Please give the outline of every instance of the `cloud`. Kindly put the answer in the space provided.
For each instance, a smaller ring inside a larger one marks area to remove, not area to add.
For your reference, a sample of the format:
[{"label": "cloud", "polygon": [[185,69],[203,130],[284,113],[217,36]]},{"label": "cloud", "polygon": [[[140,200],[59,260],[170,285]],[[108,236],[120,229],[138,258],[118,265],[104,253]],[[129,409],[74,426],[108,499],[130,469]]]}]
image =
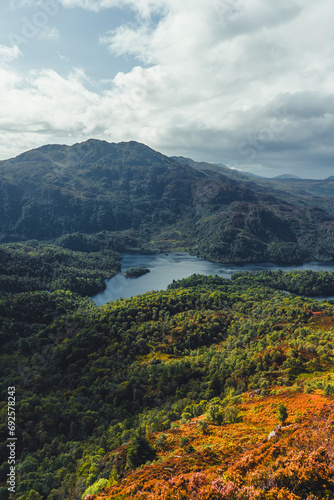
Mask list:
[{"label": "cloud", "polygon": [[59,52],[57,52],[58,59],[59,58],[62,62],[63,63],[68,64],[70,62],[70,58],[64,55]]},{"label": "cloud", "polygon": [[130,72],[117,74],[107,91],[92,87],[84,73],[76,70],[67,76],[61,76],[51,70],[20,76],[8,73],[7,97],[0,92],[0,103],[7,111],[0,116],[1,129],[19,127],[41,138],[70,137],[76,140],[94,136],[108,140],[139,140],[167,154],[184,154],[199,160],[220,161],[241,169],[275,174],[291,171],[303,175],[302,169],[321,175],[331,167],[334,150],[331,139],[334,122],[334,33],[332,29],[334,6],[331,0],[286,0],[273,4],[265,0],[182,0],[58,0],[64,8],[80,7],[95,12],[108,8],[131,8],[136,16],[133,21],[100,35],[100,44],[119,57],[133,56],[138,63]]},{"label": "cloud", "polygon": [[42,28],[39,33],[39,38],[46,40],[55,41],[56,41],[59,39],[60,35],[60,33],[58,29],[54,27],[52,27],[46,26]]},{"label": "cloud", "polygon": [[[284,136],[292,131],[296,134],[296,148],[302,153],[305,147],[303,136],[310,137],[322,119],[323,131],[331,124],[332,110],[320,105],[330,100],[333,93],[333,38],[330,19],[334,9],[330,2],[323,0],[315,5],[311,2],[285,1],[269,6],[265,0],[242,0],[234,2],[210,1],[203,9],[203,1],[186,1],[181,3],[170,2],[170,10],[154,25],[151,21],[123,26],[105,35],[101,40],[115,55],[130,54],[149,67],[135,70],[114,80],[119,90],[123,89],[123,95],[130,96],[131,103],[137,95],[134,115],[150,122],[155,129],[150,136],[167,148],[169,143],[181,148],[187,140],[197,155],[206,150],[207,157],[212,158],[221,150],[222,161],[238,157],[240,162],[247,160],[239,152],[245,141],[253,150],[252,159],[259,161],[271,147],[284,144]],[[309,111],[316,113],[305,120],[302,115],[301,99]],[[290,94],[285,103],[278,97],[283,94]],[[304,134],[297,133],[300,128],[304,130]]]},{"label": "cloud", "polygon": [[4,62],[8,62],[18,58],[18,57],[22,55],[21,51],[20,51],[19,47],[15,46],[10,47],[5,45],[0,45],[0,61]]},{"label": "cloud", "polygon": [[73,8],[77,7],[96,12],[109,8],[120,8],[129,7],[138,14],[145,18],[150,16],[159,12],[168,11],[170,6],[170,0],[59,0],[61,5],[66,8]]}]

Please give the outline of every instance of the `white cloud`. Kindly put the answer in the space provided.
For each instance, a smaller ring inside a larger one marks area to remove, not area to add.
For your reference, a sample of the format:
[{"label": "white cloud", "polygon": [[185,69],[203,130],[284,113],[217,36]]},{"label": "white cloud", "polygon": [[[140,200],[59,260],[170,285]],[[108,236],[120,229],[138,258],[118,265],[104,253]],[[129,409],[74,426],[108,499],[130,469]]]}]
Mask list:
[{"label": "white cloud", "polygon": [[70,62],[70,58],[66,56],[59,52],[57,52],[58,59],[59,58],[62,62],[63,63],[68,64]]},{"label": "white cloud", "polygon": [[4,62],[8,62],[18,58],[18,57],[22,55],[21,51],[20,51],[19,47],[15,46],[10,47],[5,45],[0,45],[0,61]]},{"label": "white cloud", "polygon": [[329,0],[284,0],[274,4],[264,0],[182,0],[58,0],[65,8],[81,7],[93,11],[114,7],[130,7],[138,15],[135,21],[102,35],[100,40],[113,54],[136,57],[138,65],[127,73],[118,73],[108,91],[89,90],[84,74],[77,71],[65,78],[50,70],[18,78],[8,73],[7,96],[0,92],[0,105],[6,107],[0,118],[1,129],[19,127],[41,138],[70,135],[74,139],[96,136],[112,141],[136,139],[169,154],[187,154],[198,159],[227,162],[243,169],[254,167],[262,172],[267,168],[277,168],[282,158],[283,172],[297,164],[312,167],[311,161],[328,167],[334,148],[329,139],[334,123],[333,97],[334,93],[334,34],[332,27],[334,4]]},{"label": "white cloud", "polygon": [[54,27],[46,26],[42,28],[39,33],[39,38],[46,40],[55,41],[56,41],[59,39],[60,35],[60,33],[58,29]]}]

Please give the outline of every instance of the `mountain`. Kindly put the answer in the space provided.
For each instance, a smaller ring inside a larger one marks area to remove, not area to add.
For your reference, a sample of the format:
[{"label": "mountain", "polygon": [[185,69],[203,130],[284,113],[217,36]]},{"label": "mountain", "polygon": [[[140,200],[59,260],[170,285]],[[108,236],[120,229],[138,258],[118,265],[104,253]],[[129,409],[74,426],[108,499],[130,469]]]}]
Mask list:
[{"label": "mountain", "polygon": [[280,179],[284,180],[295,179],[302,179],[298,176],[297,176],[290,174],[283,174],[273,177],[273,179]]},{"label": "mountain", "polygon": [[242,180],[246,181],[248,180],[252,180],[253,177],[258,177],[254,174],[250,174],[240,171],[236,169],[232,169],[221,163],[217,163],[199,162],[195,161],[190,158],[179,156],[173,156],[170,158],[182,164],[190,166],[195,169],[202,171],[213,172],[223,174],[232,179],[238,180]]},{"label": "mountain", "polygon": [[0,162],[0,241],[9,242],[35,239],[51,241],[75,250],[85,250],[88,244],[120,250],[135,248],[154,251],[176,249],[182,249],[219,262],[251,262],[260,261],[301,262],[305,260],[334,260],[334,215],[330,213],[331,199],[321,198],[321,207],[314,202],[314,196],[309,192],[288,191],[284,186],[301,182],[288,183],[284,180],[268,181],[254,178],[222,166],[200,163],[184,158],[169,158],[138,142],[107,143],[96,139],[72,146],[48,145],[25,153],[15,158]]}]

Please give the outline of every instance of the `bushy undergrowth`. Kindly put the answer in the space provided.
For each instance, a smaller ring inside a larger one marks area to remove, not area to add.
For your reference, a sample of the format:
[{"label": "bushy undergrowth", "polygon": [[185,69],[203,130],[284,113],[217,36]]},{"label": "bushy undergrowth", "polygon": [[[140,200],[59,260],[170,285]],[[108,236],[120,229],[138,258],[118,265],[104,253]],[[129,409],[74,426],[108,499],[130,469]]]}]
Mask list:
[{"label": "bushy undergrowth", "polygon": [[[1,441],[6,442],[7,387],[15,385],[17,389],[18,481],[17,499],[24,500],[33,490],[45,500],[80,499],[84,493],[102,489],[113,472],[119,480],[133,469],[155,459],[159,449],[171,450],[169,439],[151,443],[147,441],[156,432],[179,432],[175,422],[182,426],[205,414],[207,423],[195,426],[200,434],[210,440],[210,426],[242,425],[243,417],[239,407],[242,397],[248,390],[256,397],[268,395],[273,389],[296,386],[300,391],[309,390],[330,394],[333,382],[321,375],[332,368],[333,338],[333,306],[284,293],[258,284],[258,277],[231,281],[220,278],[195,276],[176,283],[165,292],[151,293],[99,307],[68,292],[37,292],[3,297],[0,302],[2,346],[1,365]],[[4,486],[8,471],[7,450],[4,444],[0,449],[0,480]],[[198,452],[195,441],[190,441],[180,447],[190,458]],[[239,483],[233,475],[234,489],[255,488],[251,483]],[[191,484],[196,485],[205,480],[200,475],[193,478]],[[308,458],[302,458],[298,465],[308,467]],[[197,474],[205,467],[199,459]],[[228,488],[218,481],[217,488]],[[322,459],[321,453],[315,460],[320,464]],[[175,488],[181,486],[175,477]],[[314,389],[310,384],[322,383]]]}]

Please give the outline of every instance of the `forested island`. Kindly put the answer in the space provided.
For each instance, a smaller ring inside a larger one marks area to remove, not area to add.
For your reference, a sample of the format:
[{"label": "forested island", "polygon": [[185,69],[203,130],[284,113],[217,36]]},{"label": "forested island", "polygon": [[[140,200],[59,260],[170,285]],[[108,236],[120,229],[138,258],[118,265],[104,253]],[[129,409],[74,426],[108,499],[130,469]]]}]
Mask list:
[{"label": "forested island", "polygon": [[150,272],[150,268],[149,270],[146,266],[140,266],[137,268],[132,267],[125,272],[124,275],[127,278],[136,278],[141,276]]}]

